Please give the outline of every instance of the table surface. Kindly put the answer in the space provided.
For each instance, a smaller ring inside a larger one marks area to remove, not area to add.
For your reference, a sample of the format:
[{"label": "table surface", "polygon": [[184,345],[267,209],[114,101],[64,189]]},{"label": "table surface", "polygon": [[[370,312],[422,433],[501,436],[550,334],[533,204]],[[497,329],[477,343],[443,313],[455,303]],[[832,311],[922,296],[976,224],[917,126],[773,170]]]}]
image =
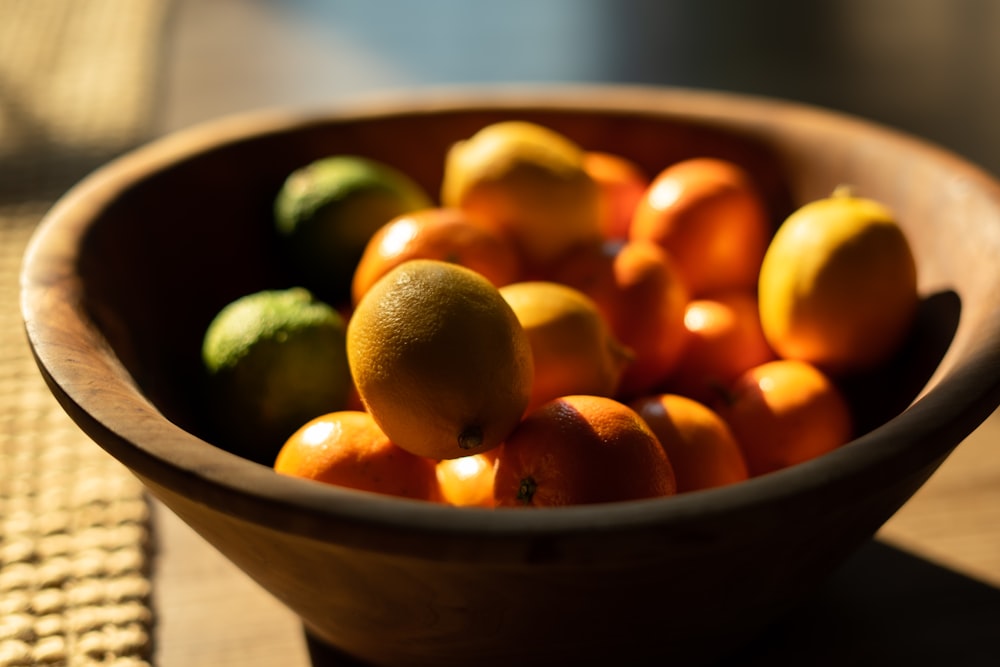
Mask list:
[{"label": "table surface", "polygon": [[[940,1],[896,2],[787,3],[775,24],[775,2],[750,3],[760,12],[748,15],[738,3],[705,3],[587,2],[510,0],[506,12],[456,0],[394,5],[391,14],[380,3],[241,0],[180,0],[175,9],[161,112],[163,132],[235,111],[264,106],[310,105],[373,89],[467,81],[516,80],[626,81],[725,89],[787,97],[834,107],[891,124],[947,146],[996,173],[1000,173],[1000,140],[993,120],[1000,115],[1000,88],[985,83],[1000,80],[1000,44],[983,25],[1000,26],[1000,4]],[[994,665],[1000,654],[1000,418],[997,413],[964,442],[931,479],[821,590],[739,657],[738,664],[835,664],[864,655],[863,664]],[[355,663],[307,642],[297,619],[165,509],[155,505],[154,603],[157,621],[154,663],[160,667],[349,665]],[[418,5],[433,17],[413,14]],[[722,4],[729,12],[712,14]]]}]

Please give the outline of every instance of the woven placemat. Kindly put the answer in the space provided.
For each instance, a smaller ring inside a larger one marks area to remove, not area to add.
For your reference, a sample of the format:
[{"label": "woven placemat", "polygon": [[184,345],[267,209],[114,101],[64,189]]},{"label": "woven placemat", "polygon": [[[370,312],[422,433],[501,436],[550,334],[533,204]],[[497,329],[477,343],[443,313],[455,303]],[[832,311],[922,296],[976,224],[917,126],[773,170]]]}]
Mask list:
[{"label": "woven placemat", "polygon": [[117,667],[148,665],[152,654],[149,505],[140,483],[89,439],[66,417],[45,386],[27,348],[19,310],[18,275],[25,244],[55,198],[97,166],[148,137],[169,0],[0,0],[0,667],[19,665],[113,665]]}]

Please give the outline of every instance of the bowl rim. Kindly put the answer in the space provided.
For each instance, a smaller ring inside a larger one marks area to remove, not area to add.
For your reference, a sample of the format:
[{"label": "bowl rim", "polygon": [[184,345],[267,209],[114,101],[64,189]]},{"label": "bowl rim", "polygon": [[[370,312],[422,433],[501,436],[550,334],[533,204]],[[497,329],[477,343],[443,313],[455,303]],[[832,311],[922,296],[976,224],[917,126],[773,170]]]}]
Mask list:
[{"label": "bowl rim", "polygon": [[[84,315],[80,321],[110,377],[127,386],[111,395],[94,391],[94,379],[79,377],[77,359],[83,351],[69,348],[59,317],[80,316],[81,286],[66,270],[54,274],[54,267],[69,267],[86,222],[123,191],[167,165],[231,143],[318,123],[343,122],[388,114],[418,114],[457,110],[536,109],[568,112],[583,106],[589,111],[655,115],[752,127],[755,120],[782,113],[792,123],[835,122],[841,132],[874,132],[902,148],[948,161],[1000,206],[1000,185],[988,173],[953,153],[918,138],[857,117],[796,102],[721,91],[607,84],[527,86],[519,84],[445,87],[378,92],[317,109],[264,109],[227,116],[164,136],[119,157],[90,174],[58,200],[39,225],[25,253],[21,276],[21,309],[28,340],[40,371],[61,404],[90,436],[150,485],[168,487],[183,478],[198,480],[200,490],[192,500],[252,522],[309,537],[317,537],[317,521],[354,525],[382,548],[394,548],[396,537],[382,543],[377,536],[390,527],[400,540],[432,533],[479,539],[511,539],[527,535],[570,536],[673,526],[686,531],[707,517],[794,504],[794,498],[883,467],[902,455],[932,469],[1000,403],[1000,312],[989,313],[990,325],[975,353],[938,379],[940,384],[918,397],[904,412],[839,449],[816,460],[730,486],[659,499],[562,508],[524,510],[459,508],[363,493],[277,475],[272,470],[215,447],[164,419],[133,382],[102,339],[95,323]],[[296,508],[298,519],[289,520],[288,508]],[[117,421],[123,409],[134,419]],[[335,529],[325,539],[338,541]]]}]

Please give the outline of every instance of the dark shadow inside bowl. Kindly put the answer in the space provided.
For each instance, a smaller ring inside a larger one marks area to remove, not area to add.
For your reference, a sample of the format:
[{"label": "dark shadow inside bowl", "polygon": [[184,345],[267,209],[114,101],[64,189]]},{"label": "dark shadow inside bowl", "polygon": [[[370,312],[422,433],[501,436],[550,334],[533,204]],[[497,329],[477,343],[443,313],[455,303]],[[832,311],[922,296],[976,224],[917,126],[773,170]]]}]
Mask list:
[{"label": "dark shadow inside bowl", "polygon": [[682,158],[708,155],[727,158],[745,166],[756,178],[770,205],[776,225],[788,212],[791,200],[780,164],[764,144],[719,127],[630,113],[614,114],[522,109],[516,112],[459,111],[431,116],[412,114],[316,123],[235,140],[192,154],[158,172],[140,175],[103,211],[84,239],[79,265],[88,311],[139,388],[167,418],[190,432],[237,453],[240,443],[227,442],[212,429],[211,420],[202,412],[200,339],[211,318],[228,302],[250,292],[302,284],[282,263],[272,227],[272,203],[287,174],[310,161],[331,154],[358,154],[382,160],[405,171],[436,197],[447,147],[489,123],[516,117],[556,128],[589,149],[619,152],[632,158],[650,174]]},{"label": "dark shadow inside bowl", "polygon": [[943,290],[922,298],[909,336],[895,356],[874,370],[839,379],[838,383],[848,400],[855,421],[854,429],[857,436],[870,431],[905,410],[921,392],[933,375],[953,340],[961,315],[961,299],[955,291]]},{"label": "dark shadow inside bowl", "polygon": [[[695,156],[717,156],[742,164],[755,177],[770,206],[775,228],[793,208],[790,167],[764,140],[722,125],[659,113],[593,111],[528,107],[509,110],[460,109],[429,114],[406,112],[386,116],[302,119],[276,126],[269,131],[195,149],[164,169],[141,171],[103,211],[84,239],[79,268],[88,311],[139,388],[167,418],[191,433],[237,454],[242,448],[214,430],[202,396],[201,338],[211,318],[229,301],[253,291],[303,284],[282,262],[273,228],[272,209],[275,196],[290,171],[320,157],[336,154],[358,154],[381,160],[406,172],[435,197],[439,189],[445,155],[450,145],[492,122],[515,118],[537,122],[562,132],[586,148],[627,155],[652,176],[672,162]],[[957,292],[945,290],[925,296],[910,341],[888,365],[842,383],[857,417],[857,434],[867,432],[903,411],[924,387],[947,350],[958,325],[962,301]]]}]

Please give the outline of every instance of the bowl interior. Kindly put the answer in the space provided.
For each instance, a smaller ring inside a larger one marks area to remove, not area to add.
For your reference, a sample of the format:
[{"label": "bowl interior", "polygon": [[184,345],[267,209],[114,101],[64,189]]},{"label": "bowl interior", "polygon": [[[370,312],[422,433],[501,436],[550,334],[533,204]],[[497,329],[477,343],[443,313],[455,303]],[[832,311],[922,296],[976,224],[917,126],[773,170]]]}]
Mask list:
[{"label": "bowl interior", "polygon": [[[814,109],[722,94],[632,89],[575,90],[432,95],[401,105],[391,100],[325,114],[263,114],[202,127],[156,143],[105,167],[63,200],[50,215],[26,260],[24,305],[29,336],[44,373],[71,413],[102,431],[94,437],[146,478],[180,473],[189,478],[207,478],[219,471],[246,496],[268,490],[287,503],[311,503],[315,512],[330,490],[291,491],[287,480],[273,480],[234,458],[206,452],[213,439],[199,410],[200,347],[203,330],[221,306],[244,293],[294,284],[294,278],[277,262],[271,221],[272,202],[285,177],[294,169],[322,156],[347,153],[369,156],[400,168],[436,195],[447,147],[493,121],[517,118],[543,123],[571,137],[584,147],[627,155],[652,175],[670,163],[688,157],[712,155],[740,162],[755,175],[771,206],[775,225],[797,204],[826,195],[845,181],[894,209],[916,253],[924,304],[912,341],[887,369],[845,382],[864,432],[890,421],[895,430],[859,458],[851,446],[831,457],[833,462],[773,476],[777,479],[831,478],[901,453],[926,434],[938,444],[925,444],[904,470],[939,460],[996,407],[1000,331],[996,286],[1000,281],[1000,193],[994,180],[956,157],[895,132]],[[109,395],[78,390],[85,383],[118,383],[134,389],[125,402],[145,401],[142,429],[131,431],[115,422],[129,421],[128,409],[108,410]],[[83,355],[102,355],[103,363],[84,374],[64,362],[66,330],[79,330]],[[698,494],[728,507],[780,482],[757,479],[743,490],[729,489]],[[526,518],[491,520],[523,526]]]}]

